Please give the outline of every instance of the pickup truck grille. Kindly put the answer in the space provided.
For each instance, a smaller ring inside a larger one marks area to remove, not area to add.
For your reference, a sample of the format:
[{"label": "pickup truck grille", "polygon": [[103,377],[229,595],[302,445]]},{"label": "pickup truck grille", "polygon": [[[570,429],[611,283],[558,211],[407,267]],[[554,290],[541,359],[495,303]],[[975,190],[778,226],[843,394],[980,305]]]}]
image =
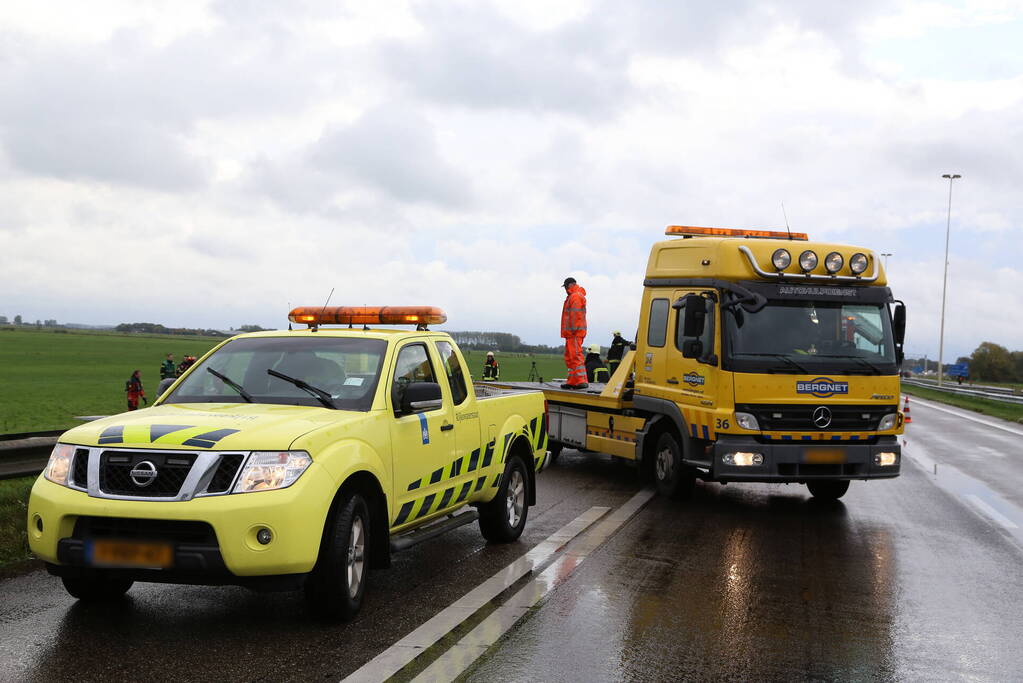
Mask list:
[{"label": "pickup truck grille", "polygon": [[[881,417],[898,411],[898,405],[848,405],[819,403],[821,404],[736,404],[735,411],[753,414],[756,418],[762,431],[876,431]],[[818,428],[813,422],[813,411],[822,405],[826,406],[832,413],[831,423],[823,429]]]},{"label": "pickup truck grille", "polygon": [[[178,494],[195,460],[195,455],[187,453],[179,454],[121,451],[105,451],[100,454],[99,483],[101,492],[119,495],[146,497],[174,497]],[[132,477],[131,471],[149,471],[150,467],[156,472],[155,478],[149,479],[138,476]]]}]

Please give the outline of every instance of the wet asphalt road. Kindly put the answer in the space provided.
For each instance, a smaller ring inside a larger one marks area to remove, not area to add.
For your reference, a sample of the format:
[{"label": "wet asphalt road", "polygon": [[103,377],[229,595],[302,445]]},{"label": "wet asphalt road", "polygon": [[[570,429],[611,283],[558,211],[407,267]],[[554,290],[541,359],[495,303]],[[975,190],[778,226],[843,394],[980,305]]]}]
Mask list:
[{"label": "wet asphalt road", "polygon": [[[466,680],[570,681],[721,679],[1019,680],[1023,674],[1023,545],[1018,538],[1023,436],[972,422],[913,401],[913,424],[908,427],[902,477],[892,481],[855,482],[840,503],[817,504],[801,486],[699,484],[692,501],[652,500],[465,673]],[[632,471],[605,458],[566,451],[557,465],[541,475],[538,507],[532,509],[524,538],[511,546],[486,546],[473,524],[397,556],[391,569],[374,572],[362,614],[350,625],[334,626],[309,621],[300,594],[255,594],[242,589],[139,584],[116,607],[94,608],[75,603],[53,578],[40,571],[0,582],[0,680],[339,680],[593,505],[618,507],[640,488]]]}]

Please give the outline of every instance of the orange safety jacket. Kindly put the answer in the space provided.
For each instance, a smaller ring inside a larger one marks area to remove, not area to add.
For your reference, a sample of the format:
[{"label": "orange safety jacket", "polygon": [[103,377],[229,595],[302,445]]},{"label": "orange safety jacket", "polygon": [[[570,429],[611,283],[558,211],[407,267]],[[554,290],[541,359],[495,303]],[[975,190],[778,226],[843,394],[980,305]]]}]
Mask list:
[{"label": "orange safety jacket", "polygon": [[577,284],[571,284],[567,290],[568,294],[564,302],[561,326],[561,337],[566,339],[575,337],[584,338],[587,332],[586,319],[586,290]]}]

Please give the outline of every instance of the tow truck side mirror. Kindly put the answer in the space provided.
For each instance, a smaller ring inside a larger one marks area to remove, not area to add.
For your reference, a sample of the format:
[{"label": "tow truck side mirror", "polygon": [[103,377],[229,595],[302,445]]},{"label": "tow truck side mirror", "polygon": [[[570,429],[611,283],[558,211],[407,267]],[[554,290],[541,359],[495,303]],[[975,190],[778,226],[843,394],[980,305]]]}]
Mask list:
[{"label": "tow truck side mirror", "polygon": [[442,408],[442,392],[439,384],[432,382],[415,382],[406,387],[401,403],[401,413],[406,414],[423,412]]},{"label": "tow truck side mirror", "polygon": [[683,341],[682,354],[684,358],[694,358],[699,359],[703,357],[703,347],[702,340],[698,339],[687,339]]},{"label": "tow truck side mirror", "polygon": [[681,302],[676,302],[676,307],[680,307],[684,308],[683,330],[683,336],[687,338],[698,338],[702,336],[704,332],[706,320],[706,300],[701,296],[697,294],[689,294],[682,298]]},{"label": "tow truck side mirror", "polygon": [[894,340],[897,345],[901,346],[904,342],[906,323],[906,310],[904,304],[900,303],[895,307],[893,314],[893,330]]}]

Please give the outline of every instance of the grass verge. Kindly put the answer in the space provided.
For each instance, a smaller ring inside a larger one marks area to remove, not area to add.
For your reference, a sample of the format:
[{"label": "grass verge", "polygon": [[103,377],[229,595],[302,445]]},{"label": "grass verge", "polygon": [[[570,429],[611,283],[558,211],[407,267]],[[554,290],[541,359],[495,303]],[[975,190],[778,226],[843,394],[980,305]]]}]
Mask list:
[{"label": "grass verge", "polygon": [[983,414],[1018,423],[1023,423],[1023,405],[1006,403],[982,398],[952,394],[932,389],[911,385],[903,384],[901,388],[904,393],[930,400],[962,408]]},{"label": "grass verge", "polygon": [[27,505],[30,491],[36,476],[20,478],[0,481],[0,574],[5,568],[28,561],[31,556],[29,550],[26,531]]}]

